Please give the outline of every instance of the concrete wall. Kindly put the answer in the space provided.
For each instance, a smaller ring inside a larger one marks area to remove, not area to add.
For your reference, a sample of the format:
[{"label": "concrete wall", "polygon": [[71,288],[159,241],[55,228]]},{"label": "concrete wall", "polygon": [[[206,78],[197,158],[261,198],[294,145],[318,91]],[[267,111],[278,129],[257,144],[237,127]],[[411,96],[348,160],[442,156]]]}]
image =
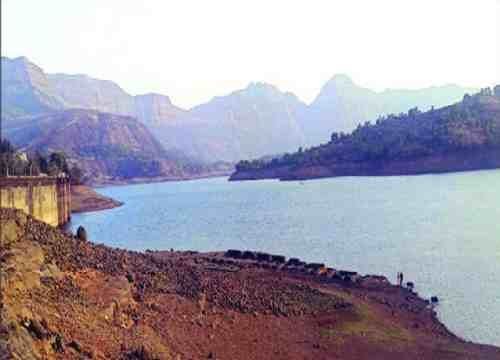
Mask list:
[{"label": "concrete wall", "polygon": [[37,219],[47,223],[53,226],[59,226],[64,224],[70,220],[71,205],[70,184],[68,178],[42,177],[0,177],[0,207],[15,208],[23,211]]}]

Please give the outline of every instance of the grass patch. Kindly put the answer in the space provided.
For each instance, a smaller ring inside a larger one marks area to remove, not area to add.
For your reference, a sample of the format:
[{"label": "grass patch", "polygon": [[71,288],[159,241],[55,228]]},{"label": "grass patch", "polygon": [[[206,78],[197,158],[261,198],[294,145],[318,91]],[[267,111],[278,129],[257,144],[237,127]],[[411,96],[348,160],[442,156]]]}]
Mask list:
[{"label": "grass patch", "polygon": [[371,343],[382,343],[386,345],[396,346],[398,347],[402,345],[406,346],[414,340],[411,333],[405,328],[385,322],[379,318],[371,311],[369,306],[364,304],[357,304],[355,307],[344,312],[334,324],[320,328],[320,336],[340,345],[350,338],[359,338]]}]

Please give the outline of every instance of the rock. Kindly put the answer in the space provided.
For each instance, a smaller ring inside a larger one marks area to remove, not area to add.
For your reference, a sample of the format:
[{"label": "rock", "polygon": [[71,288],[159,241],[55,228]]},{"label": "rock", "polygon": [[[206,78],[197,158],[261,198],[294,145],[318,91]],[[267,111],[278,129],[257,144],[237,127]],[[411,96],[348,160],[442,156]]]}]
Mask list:
[{"label": "rock", "polygon": [[56,353],[64,353],[64,347],[62,338],[60,334],[56,334],[54,338],[54,342],[52,343],[52,347]]},{"label": "rock", "polygon": [[286,257],[281,255],[271,255],[271,261],[273,262],[282,264],[286,262]]},{"label": "rock", "polygon": [[24,322],[24,324],[23,324],[32,335],[39,340],[41,340],[46,339],[49,335],[48,331],[35,319],[31,319]]},{"label": "rock", "polygon": [[84,227],[83,226],[79,226],[77,230],[77,231],[76,235],[78,240],[83,241],[87,241],[87,233]]},{"label": "rock", "polygon": [[238,259],[242,257],[242,252],[239,250],[229,249],[231,250],[227,250],[224,256],[227,257],[233,258],[237,258]]},{"label": "rock", "polygon": [[305,264],[300,259],[296,258],[290,258],[287,263],[288,266],[302,266]]},{"label": "rock", "polygon": [[256,254],[257,258],[257,261],[261,261],[268,262],[272,261],[272,255],[265,253],[261,252],[257,252]]},{"label": "rock", "polygon": [[12,220],[2,222],[2,231],[0,231],[0,243],[4,246],[6,246],[16,242],[21,234],[22,234],[22,230],[18,223]]},{"label": "rock", "polygon": [[244,251],[242,255],[242,259],[251,260],[256,260],[256,258],[257,258],[255,253],[251,251]]}]

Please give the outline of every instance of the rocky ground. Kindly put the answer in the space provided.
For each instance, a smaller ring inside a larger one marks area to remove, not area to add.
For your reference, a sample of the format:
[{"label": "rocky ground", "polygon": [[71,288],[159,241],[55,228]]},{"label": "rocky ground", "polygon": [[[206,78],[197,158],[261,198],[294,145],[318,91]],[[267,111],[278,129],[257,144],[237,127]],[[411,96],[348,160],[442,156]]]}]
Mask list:
[{"label": "rocky ground", "polygon": [[73,213],[95,211],[109,209],[117,207],[122,205],[122,203],[118,201],[102,195],[98,193],[90,187],[82,185],[71,186],[71,195],[72,199],[71,204],[71,210]]},{"label": "rocky ground", "polygon": [[232,251],[206,254],[170,251],[141,253],[115,249],[77,239],[14,210],[0,209],[0,262],[1,276],[0,359],[340,359],[500,359],[500,349],[465,342],[450,333],[436,318],[431,305],[410,291],[390,284],[385,278],[338,271],[319,264],[307,264],[277,256],[247,252]]}]

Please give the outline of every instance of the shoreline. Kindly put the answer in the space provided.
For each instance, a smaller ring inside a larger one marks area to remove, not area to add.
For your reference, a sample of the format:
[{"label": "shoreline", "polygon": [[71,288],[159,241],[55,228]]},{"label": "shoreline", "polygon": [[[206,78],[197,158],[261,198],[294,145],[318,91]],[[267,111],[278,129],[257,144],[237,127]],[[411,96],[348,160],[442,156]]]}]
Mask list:
[{"label": "shoreline", "polygon": [[71,213],[78,213],[91,212],[112,209],[123,205],[124,203],[100,194],[90,187],[85,185],[76,185],[71,187]]},{"label": "shoreline", "polygon": [[331,269],[323,264],[302,262],[298,259],[252,251],[229,250],[225,252],[199,253],[195,251],[154,251],[138,252],[114,248],[77,239],[16,210],[0,209],[0,220],[7,231],[2,234],[0,263],[10,269],[5,275],[3,318],[0,325],[0,350],[6,343],[8,349],[25,359],[30,354],[40,354],[32,358],[65,359],[79,358],[90,353],[94,359],[121,358],[144,352],[151,358],[211,358],[251,360],[264,359],[340,358],[347,360],[366,358],[401,359],[499,359],[500,347],[470,343],[451,333],[439,320],[427,301],[411,291],[391,284],[385,277],[376,275],[360,275],[355,272]]},{"label": "shoreline", "polygon": [[469,153],[454,153],[407,160],[400,160],[360,162],[335,162],[323,165],[282,166],[257,169],[236,171],[231,174],[229,181],[246,181],[266,179],[274,179],[282,181],[302,181],[323,178],[350,177],[373,177],[396,176],[411,176],[454,173],[500,169],[500,158],[498,158],[498,149],[488,149]]}]

